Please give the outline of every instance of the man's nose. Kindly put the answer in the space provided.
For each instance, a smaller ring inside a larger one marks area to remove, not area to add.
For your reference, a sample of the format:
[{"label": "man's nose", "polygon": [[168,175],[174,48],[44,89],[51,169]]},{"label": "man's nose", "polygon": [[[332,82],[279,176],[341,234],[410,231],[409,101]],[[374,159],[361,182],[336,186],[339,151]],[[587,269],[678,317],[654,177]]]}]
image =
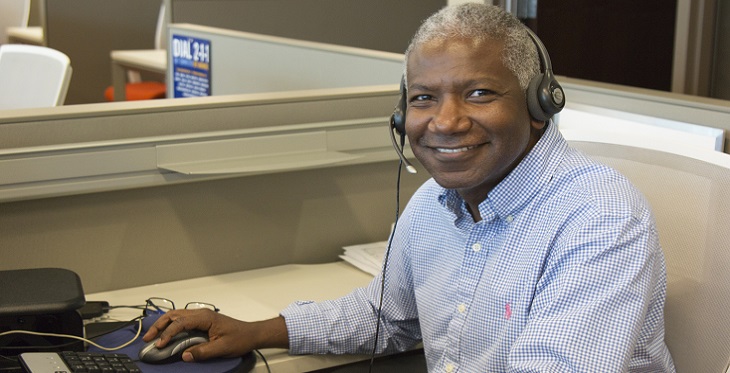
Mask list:
[{"label": "man's nose", "polygon": [[446,134],[456,133],[465,131],[469,129],[470,123],[466,115],[465,106],[466,104],[456,98],[449,98],[441,101],[438,106],[431,123],[431,130]]}]

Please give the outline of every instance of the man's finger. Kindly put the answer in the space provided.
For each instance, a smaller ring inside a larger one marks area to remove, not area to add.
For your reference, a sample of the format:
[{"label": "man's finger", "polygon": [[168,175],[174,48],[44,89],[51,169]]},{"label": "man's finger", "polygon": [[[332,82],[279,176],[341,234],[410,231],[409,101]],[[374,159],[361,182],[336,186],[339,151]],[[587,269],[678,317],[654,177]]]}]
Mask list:
[{"label": "man's finger", "polygon": [[198,344],[187,349],[183,354],[183,360],[187,362],[200,361],[208,360],[213,357],[229,357],[228,346],[224,343],[222,344],[218,338],[209,342]]},{"label": "man's finger", "polygon": [[143,337],[144,342],[148,342],[157,337],[160,332],[165,329],[170,322],[169,315],[163,314],[148,330]]},{"label": "man's finger", "polygon": [[[182,332],[191,328],[186,326],[186,322],[187,318],[173,313],[169,317],[169,321],[165,329],[161,332],[159,336],[159,340],[156,345],[159,348],[164,347],[173,337]],[[168,312],[172,313],[173,311]]]}]

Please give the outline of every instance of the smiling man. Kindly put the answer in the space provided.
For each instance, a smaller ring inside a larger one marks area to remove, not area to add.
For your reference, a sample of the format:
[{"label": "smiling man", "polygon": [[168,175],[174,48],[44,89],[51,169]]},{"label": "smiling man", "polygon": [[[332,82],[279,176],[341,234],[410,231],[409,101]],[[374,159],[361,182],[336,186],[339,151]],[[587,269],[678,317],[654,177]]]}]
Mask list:
[{"label": "smiling man", "polygon": [[[403,129],[415,154],[432,177],[411,198],[396,228],[387,269],[369,285],[342,298],[324,302],[298,302],[283,310],[279,318],[247,324],[209,311],[172,311],[160,319],[145,337],[147,341],[162,331],[162,345],[181,329],[208,329],[211,342],[191,348],[184,357],[189,360],[244,354],[254,348],[287,346],[292,354],[329,353],[370,353],[377,339],[378,353],[403,351],[423,342],[429,372],[674,372],[672,360],[664,341],[665,266],[651,211],[642,195],[621,175],[573,150],[543,113],[536,114],[528,103],[532,78],[542,73],[536,42],[520,22],[497,7],[470,3],[445,8],[422,24],[406,52]],[[381,329],[376,334],[381,279],[384,283]]]},{"label": "smiling man", "polygon": [[408,55],[408,87],[407,92],[408,112],[407,131],[413,152],[437,182],[444,188],[456,190],[465,201],[476,221],[480,220],[478,206],[487,198],[488,192],[511,172],[538,141],[546,124],[529,117],[524,89],[516,77],[502,62],[504,41],[475,39],[468,36],[454,36],[421,42],[410,49]]}]

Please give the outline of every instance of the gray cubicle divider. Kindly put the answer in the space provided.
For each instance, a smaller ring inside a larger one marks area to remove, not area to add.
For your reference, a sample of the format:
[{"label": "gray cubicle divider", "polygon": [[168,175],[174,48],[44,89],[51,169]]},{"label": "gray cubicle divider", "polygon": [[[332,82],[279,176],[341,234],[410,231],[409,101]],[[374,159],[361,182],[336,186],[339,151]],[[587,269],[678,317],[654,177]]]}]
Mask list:
[{"label": "gray cubicle divider", "polygon": [[[317,42],[306,41],[190,24],[171,24],[168,29],[168,67],[167,72],[168,98],[180,92],[176,85],[185,74],[180,73],[180,68],[189,72],[189,65],[179,66],[176,61],[189,61],[177,55],[188,53],[194,43],[207,43],[209,47],[209,64],[204,77],[210,85],[210,94],[217,95],[368,86],[398,83],[403,70],[403,55],[399,54]],[[193,40],[188,46],[186,40]]]},{"label": "gray cubicle divider", "polygon": [[232,0],[164,0],[168,10],[168,23],[188,23],[269,35],[399,53],[403,53],[411,37],[423,20],[447,4],[446,0],[279,0],[272,1]]},{"label": "gray cubicle divider", "polygon": [[[336,261],[344,245],[381,240],[388,234],[395,207],[395,181],[398,164],[388,136],[388,118],[398,97],[398,85],[384,86],[124,102],[0,112],[0,258],[0,269],[56,266],[71,269],[80,274],[86,291],[95,292],[291,263],[316,263]],[[429,176],[425,172],[404,179],[401,188],[403,201]]]}]

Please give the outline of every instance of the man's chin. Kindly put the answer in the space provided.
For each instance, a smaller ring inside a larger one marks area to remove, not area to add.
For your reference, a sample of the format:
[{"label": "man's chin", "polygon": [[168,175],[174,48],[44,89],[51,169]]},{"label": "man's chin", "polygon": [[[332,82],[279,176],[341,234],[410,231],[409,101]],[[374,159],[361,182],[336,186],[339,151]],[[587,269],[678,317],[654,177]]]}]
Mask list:
[{"label": "man's chin", "polygon": [[445,175],[441,173],[439,174],[432,174],[435,181],[441,186],[447,189],[456,189],[456,190],[470,187],[466,173],[449,173]]}]

